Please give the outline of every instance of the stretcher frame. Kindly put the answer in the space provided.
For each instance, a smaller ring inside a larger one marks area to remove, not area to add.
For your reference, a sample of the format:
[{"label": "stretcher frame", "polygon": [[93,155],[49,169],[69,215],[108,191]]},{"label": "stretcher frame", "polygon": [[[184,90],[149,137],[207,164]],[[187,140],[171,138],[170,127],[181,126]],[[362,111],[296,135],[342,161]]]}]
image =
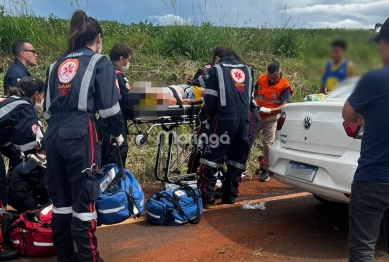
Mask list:
[{"label": "stretcher frame", "polygon": [[[183,147],[178,139],[173,139],[178,137],[180,133],[180,127],[184,125],[189,125],[191,128],[192,137],[197,128],[196,124],[201,107],[202,101],[191,102],[191,105],[173,106],[169,106],[169,108],[164,115],[154,120],[143,120],[138,117],[133,118],[127,127],[128,129],[134,125],[136,132],[129,132],[129,135],[135,135],[135,144],[140,147],[144,146],[147,142],[149,134],[156,128],[160,128],[165,131],[169,132],[167,137],[162,131],[158,138],[158,143],[154,174],[155,178],[165,186],[164,183],[175,184],[181,184],[197,176],[197,173],[185,174],[181,174],[181,169],[187,161],[196,148],[193,144],[185,144]],[[145,124],[153,124],[146,131],[142,131],[141,126]],[[173,158],[173,149],[176,149],[176,156]]]}]

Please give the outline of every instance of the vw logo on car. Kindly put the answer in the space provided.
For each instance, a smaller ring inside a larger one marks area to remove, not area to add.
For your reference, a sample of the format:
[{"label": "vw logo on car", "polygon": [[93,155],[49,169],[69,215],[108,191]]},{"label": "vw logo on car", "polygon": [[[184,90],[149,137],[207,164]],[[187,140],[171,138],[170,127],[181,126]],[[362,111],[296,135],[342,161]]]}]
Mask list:
[{"label": "vw logo on car", "polygon": [[305,129],[307,130],[311,127],[312,121],[312,117],[310,116],[306,116],[304,119],[303,124]]}]

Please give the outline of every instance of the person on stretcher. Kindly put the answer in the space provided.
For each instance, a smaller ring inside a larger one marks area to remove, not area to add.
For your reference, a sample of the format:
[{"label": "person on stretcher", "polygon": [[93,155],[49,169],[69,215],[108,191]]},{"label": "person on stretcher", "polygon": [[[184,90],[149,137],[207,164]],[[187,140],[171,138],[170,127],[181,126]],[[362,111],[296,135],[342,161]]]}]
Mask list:
[{"label": "person on stretcher", "polygon": [[180,99],[183,105],[189,105],[193,102],[198,101],[202,98],[205,91],[205,89],[201,87],[186,85],[187,84],[183,84],[179,85],[173,85],[166,87],[169,93],[170,98],[169,103],[169,105],[178,105],[177,97]]}]

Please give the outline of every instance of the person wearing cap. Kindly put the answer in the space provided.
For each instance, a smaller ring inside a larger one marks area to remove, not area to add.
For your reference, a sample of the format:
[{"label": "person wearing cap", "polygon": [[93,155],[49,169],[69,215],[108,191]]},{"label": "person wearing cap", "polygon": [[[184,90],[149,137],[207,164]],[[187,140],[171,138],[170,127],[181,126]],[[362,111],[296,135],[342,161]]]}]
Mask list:
[{"label": "person wearing cap", "polygon": [[389,106],[388,102],[389,96],[389,19],[387,19],[384,24],[377,24],[375,29],[380,31],[372,40],[378,44],[380,49],[380,56],[383,64],[383,68],[370,71],[363,75],[356,87],[354,91],[345,103],[343,110],[343,117],[345,121],[359,124],[364,130],[362,140],[360,156],[352,185],[349,209],[349,223],[350,227],[349,242],[349,262],[367,262],[374,261],[374,256],[375,246],[380,234],[380,228],[382,220],[384,221],[385,233],[385,239],[389,241],[389,220],[387,214],[383,215],[389,208],[389,134],[387,131],[389,128],[389,122],[382,118],[382,114],[389,111]]}]

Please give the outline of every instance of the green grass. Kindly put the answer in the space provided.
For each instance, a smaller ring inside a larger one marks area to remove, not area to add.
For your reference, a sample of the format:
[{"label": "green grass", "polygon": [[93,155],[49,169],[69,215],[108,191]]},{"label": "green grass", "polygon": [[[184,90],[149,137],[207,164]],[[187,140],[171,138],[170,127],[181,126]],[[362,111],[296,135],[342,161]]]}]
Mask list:
[{"label": "green grass", "polygon": [[[167,84],[185,83],[187,79],[191,78],[197,69],[211,60],[211,51],[218,45],[230,47],[240,55],[244,63],[250,65],[255,71],[256,77],[260,74],[266,72],[266,65],[275,59],[281,63],[283,70],[283,75],[290,81],[295,92],[292,102],[302,101],[305,95],[316,92],[319,88],[320,73],[329,55],[329,44],[333,39],[341,37],[349,42],[348,56],[356,63],[357,73],[361,74],[372,68],[380,65],[376,45],[366,45],[364,41],[375,32],[364,30],[355,31],[320,29],[311,30],[305,29],[295,29],[287,27],[275,29],[264,27],[253,28],[216,26],[204,22],[202,26],[188,25],[157,26],[147,22],[128,25],[112,21],[101,21],[104,33],[104,48],[103,53],[107,54],[112,46],[118,42],[124,43],[134,49],[134,57],[127,75],[131,83],[146,77],[155,77]],[[44,79],[46,68],[65,50],[68,21],[51,16],[47,18],[37,17],[25,11],[13,16],[1,14],[0,19],[0,66],[2,70],[0,77],[0,86],[4,86],[2,82],[4,73],[12,62],[11,49],[12,42],[17,39],[26,39],[31,41],[39,53],[38,62],[40,66],[30,69],[32,75]],[[130,148],[127,164],[128,168],[143,182],[153,181],[154,163],[156,148],[156,135],[159,131],[154,131],[145,147],[136,149],[133,142],[134,137],[129,137]],[[249,171],[253,172],[257,167],[256,157],[260,154],[260,141],[257,142],[248,164]],[[184,128],[187,133],[189,128]]]}]

